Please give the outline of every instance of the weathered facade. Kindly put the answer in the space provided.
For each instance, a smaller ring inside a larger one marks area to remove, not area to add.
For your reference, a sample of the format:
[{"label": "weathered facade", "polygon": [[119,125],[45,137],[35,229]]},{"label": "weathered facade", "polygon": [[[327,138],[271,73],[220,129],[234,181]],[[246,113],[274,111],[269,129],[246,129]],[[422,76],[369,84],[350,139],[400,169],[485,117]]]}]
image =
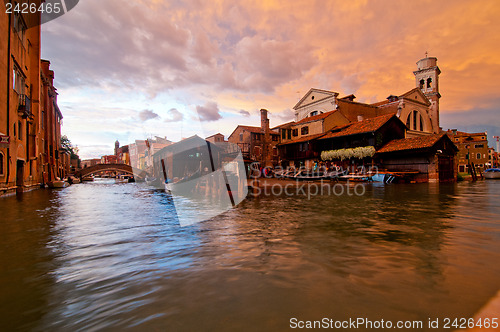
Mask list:
[{"label": "weathered facade", "polygon": [[269,120],[267,116],[267,110],[263,109],[261,111],[261,126],[259,127],[238,125],[237,127],[228,138],[228,142],[238,145],[242,152],[243,157],[247,160],[258,162],[263,166],[269,166],[276,165],[278,161],[278,152],[276,146],[279,142],[279,132],[270,129],[269,124]]},{"label": "weathered facade", "polygon": [[[377,117],[336,126],[325,132],[302,137],[295,140],[286,141],[279,144],[279,148],[280,158],[285,161],[282,166],[290,166],[310,168],[321,161],[321,152],[325,151],[349,148],[364,147],[371,146],[378,149],[391,140],[405,137],[405,125],[394,115],[385,115]],[[348,166],[349,161],[343,161],[344,166]]]},{"label": "weathered facade", "polygon": [[418,137],[397,139],[391,141],[378,150],[376,155],[377,163],[382,169],[389,171],[399,171],[397,172],[413,171],[417,173],[412,177],[415,182],[442,182],[455,181],[457,177],[456,158],[456,153],[458,150],[446,134],[442,133]]},{"label": "weathered facade", "polygon": [[41,60],[41,68],[40,77],[41,81],[40,104],[40,116],[41,142],[39,142],[40,151],[41,171],[43,175],[44,183],[55,180],[57,178],[62,178],[66,177],[68,173],[70,160],[69,162],[61,155],[67,152],[61,148],[61,129],[63,117],[57,103],[57,89],[53,86],[54,77],[54,73],[50,68],[50,62],[46,60]]},{"label": "weathered facade", "polygon": [[224,135],[220,133],[219,133],[212,135],[206,138],[206,140],[212,143],[220,143],[225,141],[224,139]]},{"label": "weathered facade", "polygon": [[[60,128],[62,116],[57,106],[56,94],[53,85],[53,73],[49,68],[49,62],[40,60],[40,14],[25,14],[13,11],[10,15],[3,10],[0,14],[0,30],[2,34],[0,41],[0,108],[0,176],[0,194],[25,191],[37,187],[57,177],[65,177],[69,168],[69,162],[61,163],[65,158],[60,147]],[[41,1],[31,1],[39,6]]]},{"label": "weathered facade", "polygon": [[458,149],[458,162],[457,164],[459,173],[469,172],[469,166],[473,163],[476,168],[483,170],[489,161],[489,153],[487,136],[487,132],[477,133],[469,133],[458,131],[454,129],[446,132]]}]

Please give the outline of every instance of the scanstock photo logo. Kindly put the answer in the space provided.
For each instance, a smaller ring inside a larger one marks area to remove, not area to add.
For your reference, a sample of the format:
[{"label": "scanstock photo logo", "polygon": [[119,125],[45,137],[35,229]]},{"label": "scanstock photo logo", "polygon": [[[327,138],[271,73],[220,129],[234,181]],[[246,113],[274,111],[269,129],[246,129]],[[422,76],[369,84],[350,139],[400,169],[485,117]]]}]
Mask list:
[{"label": "scanstock photo logo", "polygon": [[[236,144],[225,142],[212,143],[195,135],[163,148],[153,155],[153,174],[149,174],[154,180],[150,183],[160,190],[165,190],[173,201],[180,226],[186,226],[207,220],[230,210],[244,200],[248,193],[246,171],[241,151]],[[140,177],[140,174],[134,174],[135,177]]]},{"label": "scanstock photo logo", "polygon": [[22,22],[14,22],[17,24],[23,24],[25,28],[29,28],[40,25],[60,17],[74,8],[79,2],[79,0],[20,0],[16,1],[12,0],[4,0],[5,6],[5,13],[14,15],[19,18],[22,13],[23,18]]}]

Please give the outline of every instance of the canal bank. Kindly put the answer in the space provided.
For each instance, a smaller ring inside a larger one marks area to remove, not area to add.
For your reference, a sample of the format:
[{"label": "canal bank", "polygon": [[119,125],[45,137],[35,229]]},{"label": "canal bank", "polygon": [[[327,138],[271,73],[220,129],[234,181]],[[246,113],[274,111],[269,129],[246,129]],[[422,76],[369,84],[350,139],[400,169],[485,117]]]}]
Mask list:
[{"label": "canal bank", "polygon": [[497,221],[500,210],[499,181],[437,185],[421,184],[384,186],[375,184],[366,185],[364,196],[316,196],[309,199],[279,195],[246,200],[234,209],[212,219],[189,227],[179,227],[172,199],[168,195],[139,183],[114,184],[114,180],[100,180],[93,183],[76,185],[60,190],[38,190],[0,200],[2,244],[0,290],[2,294],[1,320],[7,330],[64,330],[163,329],[180,331],[209,330],[231,331],[238,330],[278,331],[288,329],[290,319],[311,320],[327,317],[346,319],[362,316],[372,320],[423,320],[448,317],[473,317],[497,292],[500,273],[500,226]]}]

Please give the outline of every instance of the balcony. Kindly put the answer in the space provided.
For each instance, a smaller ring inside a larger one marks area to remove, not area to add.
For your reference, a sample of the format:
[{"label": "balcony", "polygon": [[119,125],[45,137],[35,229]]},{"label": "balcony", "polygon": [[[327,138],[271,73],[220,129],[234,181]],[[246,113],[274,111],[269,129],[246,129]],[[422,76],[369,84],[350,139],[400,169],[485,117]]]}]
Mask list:
[{"label": "balcony", "polygon": [[31,103],[30,99],[27,95],[23,94],[19,95],[19,101],[18,112],[20,116],[25,119],[29,118],[31,115]]}]

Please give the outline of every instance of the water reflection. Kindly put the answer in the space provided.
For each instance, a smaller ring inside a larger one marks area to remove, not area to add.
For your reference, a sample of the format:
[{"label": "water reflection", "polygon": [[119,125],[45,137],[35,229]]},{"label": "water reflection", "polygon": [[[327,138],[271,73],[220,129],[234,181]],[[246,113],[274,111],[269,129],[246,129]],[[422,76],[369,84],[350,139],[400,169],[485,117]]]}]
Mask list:
[{"label": "water reflection", "polygon": [[439,316],[470,317],[500,288],[500,226],[495,218],[500,212],[499,182],[483,182],[475,184],[366,186],[366,195],[360,196],[275,197],[250,198],[236,208],[208,221],[188,227],[180,227],[170,196],[139,184],[114,184],[112,180],[72,186],[61,191],[39,191],[28,193],[19,201],[14,198],[0,200],[1,213],[6,216],[0,227],[4,237],[2,263],[9,268],[2,275],[2,321],[8,321],[11,328],[44,330],[133,329],[165,329],[179,331],[206,330],[254,330],[273,331],[286,329],[290,318],[309,319],[363,317],[374,319],[421,319]]}]

